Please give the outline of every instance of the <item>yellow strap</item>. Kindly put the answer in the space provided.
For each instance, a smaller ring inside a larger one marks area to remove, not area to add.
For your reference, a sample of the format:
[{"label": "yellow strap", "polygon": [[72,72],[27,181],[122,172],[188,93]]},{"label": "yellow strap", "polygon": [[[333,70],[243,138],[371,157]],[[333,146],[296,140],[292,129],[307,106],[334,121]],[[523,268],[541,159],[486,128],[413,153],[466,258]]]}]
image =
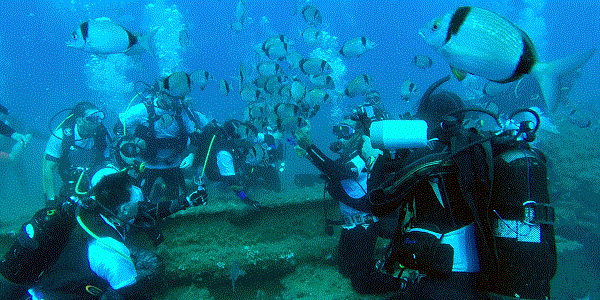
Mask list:
[{"label": "yellow strap", "polygon": [[69,119],[75,115],[73,114],[68,115],[59,125],[58,125],[56,129],[58,129]]},{"label": "yellow strap", "polygon": [[216,136],[216,134],[213,134],[213,136],[209,145],[206,156],[204,162],[200,178],[203,178],[205,173],[205,170],[209,156],[214,140]]},{"label": "yellow strap", "polygon": [[105,246],[114,251],[130,262],[134,265],[135,265],[132,260],[130,256],[116,249],[107,243],[105,242],[98,236],[89,229],[83,222],[79,214],[77,214],[76,219],[81,228],[93,238]]},{"label": "yellow strap", "polygon": [[79,187],[84,174],[85,174],[86,170],[83,170],[80,175],[76,184],[75,189],[76,194],[80,195],[84,195],[88,193],[86,192],[88,191],[84,192],[79,191]]}]

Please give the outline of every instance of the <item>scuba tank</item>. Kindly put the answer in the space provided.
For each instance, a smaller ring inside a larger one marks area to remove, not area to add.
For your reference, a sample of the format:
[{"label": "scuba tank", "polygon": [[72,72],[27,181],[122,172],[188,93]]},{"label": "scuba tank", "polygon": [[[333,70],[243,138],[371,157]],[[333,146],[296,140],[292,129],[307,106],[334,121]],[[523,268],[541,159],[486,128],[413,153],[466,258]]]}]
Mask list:
[{"label": "scuba tank", "polygon": [[489,214],[495,234],[496,249],[498,262],[498,268],[496,276],[493,280],[494,284],[489,287],[492,293],[514,297],[514,295],[530,299],[542,299],[550,294],[550,282],[556,271],[557,257],[553,224],[554,220],[554,212],[550,204],[547,186],[547,179],[546,160],[542,153],[534,149],[520,147],[509,149],[496,155],[494,159],[494,182]]},{"label": "scuba tank", "polygon": [[31,220],[23,225],[16,235],[16,240],[6,253],[2,260],[0,260],[0,272],[5,278],[13,283],[21,285],[29,285],[34,283],[52,263],[54,263],[62,252],[67,242],[75,224],[73,206],[64,205],[52,208],[46,208],[39,211],[35,214]]}]

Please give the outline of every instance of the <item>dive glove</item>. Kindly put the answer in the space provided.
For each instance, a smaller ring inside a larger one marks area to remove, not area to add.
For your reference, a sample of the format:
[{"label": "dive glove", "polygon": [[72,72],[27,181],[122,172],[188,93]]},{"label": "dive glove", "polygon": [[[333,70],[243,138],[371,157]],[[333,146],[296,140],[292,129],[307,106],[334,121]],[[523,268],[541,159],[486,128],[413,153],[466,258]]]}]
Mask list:
[{"label": "dive glove", "polygon": [[199,185],[197,190],[190,194],[186,199],[190,207],[195,206],[206,205],[207,201],[208,195],[204,187]]}]

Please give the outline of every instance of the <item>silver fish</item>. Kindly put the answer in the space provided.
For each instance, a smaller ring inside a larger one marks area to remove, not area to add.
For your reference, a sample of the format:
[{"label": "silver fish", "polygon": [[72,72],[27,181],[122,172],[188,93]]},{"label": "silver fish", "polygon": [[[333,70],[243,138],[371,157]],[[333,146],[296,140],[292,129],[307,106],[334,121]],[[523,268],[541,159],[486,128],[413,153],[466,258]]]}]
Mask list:
[{"label": "silver fish", "polygon": [[455,76],[460,80],[464,79],[467,73],[474,74],[495,82],[504,83],[515,81],[527,74],[533,74],[539,82],[547,107],[554,110],[558,92],[557,81],[560,75],[581,67],[593,54],[595,49],[590,50],[554,61],[546,63],[539,61],[537,53],[531,40],[525,32],[501,16],[491,11],[474,7],[465,6],[436,19],[430,22],[428,26],[419,30],[419,34],[424,38],[426,42],[438,52],[449,62]]},{"label": "silver fish", "polygon": [[219,84],[221,94],[225,96],[228,96],[230,92],[230,87],[229,83],[224,79],[221,79],[220,82],[220,86]]},{"label": "silver fish", "polygon": [[321,89],[313,89],[306,94],[305,100],[304,102],[311,106],[321,105],[331,100],[331,96],[325,90]]},{"label": "silver fish", "polygon": [[299,63],[300,70],[305,74],[320,75],[329,74],[333,71],[331,67],[328,62],[322,59],[318,58],[312,58],[308,59],[302,59]]},{"label": "silver fish", "polygon": [[281,42],[277,42],[277,43],[270,44],[265,50],[264,48],[264,52],[267,57],[272,60],[284,60],[286,57],[290,49],[288,43]]},{"label": "silver fish", "polygon": [[179,43],[182,49],[187,49],[189,48],[191,44],[187,29],[184,29],[179,32]]},{"label": "silver fish", "polygon": [[421,69],[426,69],[430,68],[433,64],[433,60],[428,56],[424,55],[417,55],[413,57],[412,64]]},{"label": "silver fish", "polygon": [[364,74],[356,77],[351,81],[348,84],[345,90],[345,95],[351,98],[361,95],[365,95],[373,90],[373,78],[369,75]]},{"label": "silver fish", "polygon": [[125,28],[113,22],[107,18],[99,18],[84,22],[79,25],[77,29],[73,31],[71,40],[67,42],[67,46],[82,50],[86,52],[103,55],[119,53],[136,54],[150,49],[151,41],[158,28],[155,29],[147,35],[135,35]]},{"label": "silver fish", "polygon": [[303,58],[301,54],[296,51],[292,50],[293,51],[289,51],[285,58],[285,59],[288,63],[289,70],[290,69],[295,69],[299,67],[299,64],[300,62]]},{"label": "silver fish", "polygon": [[358,37],[350,40],[345,43],[338,53],[346,57],[359,57],[368,50],[375,48],[377,44],[371,40],[363,36],[364,37]]},{"label": "silver fish", "polygon": [[414,96],[415,96],[418,91],[417,87],[416,87],[415,83],[412,82],[408,80],[405,80],[402,84],[400,88],[400,93],[402,97],[402,100],[407,101]]},{"label": "silver fish", "polygon": [[310,25],[320,25],[322,22],[322,16],[318,8],[312,5],[306,5],[301,9],[301,13],[305,21]]},{"label": "silver fish", "polygon": [[257,70],[260,76],[273,76],[278,74],[282,72],[281,68],[279,64],[271,61],[266,61],[268,62],[262,62],[257,65]]},{"label": "silver fish", "polygon": [[310,26],[305,29],[305,30],[301,32],[301,35],[304,41],[309,45],[313,45],[317,43],[321,37],[322,34],[320,30],[314,27]]},{"label": "silver fish", "polygon": [[204,70],[194,71],[190,76],[191,80],[194,85],[200,88],[200,90],[204,90],[209,81],[213,81],[215,79],[214,78],[211,74]]},{"label": "silver fish", "polygon": [[332,77],[329,75],[313,75],[309,77],[310,82],[316,86],[321,88],[330,89],[335,89],[335,84]]},{"label": "silver fish", "polygon": [[275,44],[281,43],[288,44],[288,45],[293,43],[292,42],[287,36],[283,35],[275,35],[268,38],[262,43],[261,47],[263,51],[267,51],[268,48]]},{"label": "silver fish", "polygon": [[298,79],[294,79],[294,80],[291,84],[290,90],[292,99],[293,99],[297,102],[298,102],[304,99],[306,92],[306,88],[304,84],[300,81]]}]

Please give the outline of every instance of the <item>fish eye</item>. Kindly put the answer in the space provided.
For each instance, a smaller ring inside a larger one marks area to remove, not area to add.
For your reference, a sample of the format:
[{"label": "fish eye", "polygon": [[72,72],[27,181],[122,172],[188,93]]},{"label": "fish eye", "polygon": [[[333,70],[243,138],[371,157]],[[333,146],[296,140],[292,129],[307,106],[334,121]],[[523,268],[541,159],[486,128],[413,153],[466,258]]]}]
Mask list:
[{"label": "fish eye", "polygon": [[76,31],[73,31],[72,36],[72,37],[75,41],[77,38],[77,36]]},{"label": "fish eye", "polygon": [[435,21],[432,28],[434,31],[438,29],[440,24],[440,23],[439,21]]}]

